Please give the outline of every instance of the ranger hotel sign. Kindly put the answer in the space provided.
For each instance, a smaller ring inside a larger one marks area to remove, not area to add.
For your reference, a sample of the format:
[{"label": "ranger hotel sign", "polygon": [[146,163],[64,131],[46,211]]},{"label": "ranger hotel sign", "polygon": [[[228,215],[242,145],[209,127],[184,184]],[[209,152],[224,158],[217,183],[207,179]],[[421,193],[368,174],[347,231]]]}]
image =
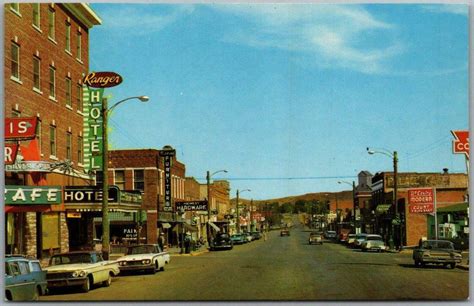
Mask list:
[{"label": "ranger hotel sign", "polygon": [[177,212],[178,211],[207,211],[208,209],[207,201],[176,201],[175,203]]}]

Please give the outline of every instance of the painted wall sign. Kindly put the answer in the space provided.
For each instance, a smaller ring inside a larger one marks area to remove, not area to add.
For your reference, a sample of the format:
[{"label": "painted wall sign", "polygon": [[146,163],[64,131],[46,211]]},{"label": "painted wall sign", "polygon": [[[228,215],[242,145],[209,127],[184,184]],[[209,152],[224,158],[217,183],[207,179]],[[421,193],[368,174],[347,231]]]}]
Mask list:
[{"label": "painted wall sign", "polygon": [[5,118],[5,125],[4,136],[6,140],[18,139],[21,140],[27,139],[31,139],[35,138],[38,119],[37,117],[30,117],[26,118],[20,117],[15,118]]},{"label": "painted wall sign", "polygon": [[23,186],[5,185],[5,192],[4,198],[6,206],[7,205],[34,204],[47,205],[59,204],[62,203],[62,199],[61,186]]},{"label": "painted wall sign", "polygon": [[84,77],[83,82],[86,85],[90,87],[98,88],[102,88],[113,87],[119,85],[123,81],[122,77],[118,74],[114,72],[92,72],[90,73]]},{"label": "painted wall sign", "polygon": [[432,213],[434,210],[434,193],[432,188],[419,188],[415,189],[408,189],[408,197],[409,209],[410,213]]},{"label": "painted wall sign", "polygon": [[469,159],[469,132],[467,131],[451,131],[451,132],[455,138],[453,141],[453,153],[456,154],[465,154],[468,159]]},{"label": "painted wall sign", "polygon": [[4,164],[7,165],[11,165],[15,163],[16,158],[18,151],[19,144],[5,144],[4,153]]},{"label": "painted wall sign", "polygon": [[[66,186],[64,189],[64,203],[101,203],[103,198],[103,193],[101,187],[93,186]],[[117,186],[109,186],[109,194],[108,203],[118,203],[118,198],[119,190]]]},{"label": "painted wall sign", "polygon": [[84,137],[83,135],[84,143],[83,142],[84,150],[84,167],[87,172],[101,169],[103,161],[103,141],[102,136],[103,124],[102,107],[103,89],[91,89],[86,86],[83,86],[83,106],[85,115],[84,116]]},{"label": "painted wall sign", "polygon": [[177,212],[178,211],[206,211],[208,210],[208,206],[207,201],[176,201],[175,203]]}]

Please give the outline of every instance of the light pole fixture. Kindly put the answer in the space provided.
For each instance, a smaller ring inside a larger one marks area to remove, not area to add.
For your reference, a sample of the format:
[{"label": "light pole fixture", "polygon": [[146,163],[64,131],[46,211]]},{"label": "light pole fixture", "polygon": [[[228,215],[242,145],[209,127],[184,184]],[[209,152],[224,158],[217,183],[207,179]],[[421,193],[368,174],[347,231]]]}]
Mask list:
[{"label": "light pole fixture", "polygon": [[214,174],[221,173],[221,172],[225,173],[229,172],[226,170],[219,170],[210,174],[210,171],[207,171],[206,175],[207,189],[208,212],[208,216],[207,233],[207,240],[210,247],[211,231],[210,223],[211,221],[211,206],[210,187],[210,180]]},{"label": "light pole fixture", "polygon": [[[240,223],[239,206],[239,191],[237,188],[236,195],[236,219],[237,233],[240,233]],[[241,190],[240,193],[247,191],[252,191],[249,189],[243,189],[245,190]]]},{"label": "light pole fixture", "polygon": [[[398,184],[397,178],[398,172],[398,156],[397,151],[393,151],[393,153],[385,149],[380,150],[382,151],[375,150],[371,150],[371,149],[367,147],[367,152],[372,155],[375,154],[381,154],[385,155],[389,157],[393,160],[394,184],[394,189],[393,193],[392,204],[394,207],[395,214],[395,218],[393,219],[398,219],[399,217],[397,198]],[[402,230],[401,217],[399,221],[400,222],[399,227],[399,233],[400,247],[402,243]],[[389,242],[391,247],[393,246],[393,231],[392,229]],[[391,225],[391,226],[393,230],[393,221]]]},{"label": "light pole fixture", "polygon": [[150,98],[147,96],[134,96],[119,101],[113,105],[109,109],[108,107],[107,98],[103,98],[102,102],[101,113],[103,117],[102,132],[102,137],[103,141],[102,146],[103,157],[102,170],[102,194],[102,251],[104,259],[108,260],[110,251],[110,227],[108,213],[108,143],[107,126],[108,128],[108,114],[120,104],[126,101],[134,99],[138,99],[142,102],[147,102]]},{"label": "light pole fixture", "polygon": [[338,184],[347,184],[352,187],[353,205],[352,219],[355,231],[358,233],[358,231],[356,227],[356,215],[355,217],[356,212],[355,195],[355,181],[352,181],[352,183],[345,181],[338,181]]}]

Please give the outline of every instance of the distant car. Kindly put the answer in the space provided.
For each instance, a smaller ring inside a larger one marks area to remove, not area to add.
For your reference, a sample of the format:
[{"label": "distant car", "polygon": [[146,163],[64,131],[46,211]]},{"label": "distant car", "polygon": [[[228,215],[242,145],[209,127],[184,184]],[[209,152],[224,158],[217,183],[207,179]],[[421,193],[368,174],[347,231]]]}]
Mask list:
[{"label": "distant car", "polygon": [[145,244],[141,245],[129,246],[127,250],[127,254],[117,259],[120,271],[124,272],[127,271],[148,271],[154,273],[158,271],[164,271],[165,267],[165,264],[169,262],[169,256],[168,252],[163,252],[158,244]]},{"label": "distant car", "polygon": [[446,268],[449,264],[450,269],[454,269],[457,263],[460,263],[462,259],[462,255],[458,252],[454,250],[454,246],[452,242],[444,240],[424,240],[421,245],[413,250],[413,257],[415,266],[421,266],[423,267],[427,264],[443,264]]},{"label": "distant car", "polygon": [[230,237],[234,245],[236,245],[243,244],[247,242],[247,240],[245,236],[241,234],[234,234]]},{"label": "distant car", "polygon": [[337,235],[335,231],[326,231],[325,234],[325,238],[328,239],[334,239],[338,236]]},{"label": "distant car", "polygon": [[229,250],[233,248],[233,243],[230,237],[227,233],[218,233],[214,239],[212,239],[210,246],[210,250],[212,251],[220,249],[225,249]]},{"label": "distant car", "polygon": [[356,234],[349,234],[347,238],[346,243],[349,247],[352,247],[354,242],[355,242],[356,236]]},{"label": "distant car", "polygon": [[262,236],[262,234],[258,231],[254,231],[249,233],[252,235],[254,241],[255,240],[259,240]]},{"label": "distant car", "polygon": [[83,292],[87,292],[96,284],[101,284],[107,287],[111,285],[112,281],[112,277],[117,275],[121,272],[116,261],[105,261],[100,253],[95,251],[76,251],[71,252],[56,254],[51,257],[49,262],[49,266],[45,269],[47,273],[46,277],[48,285],[48,289],[60,287],[77,286],[81,286]]},{"label": "distant car", "polygon": [[361,248],[362,243],[366,240],[367,234],[363,233],[359,233],[361,234],[356,234],[356,237],[353,246],[355,248]]},{"label": "distant car", "polygon": [[322,233],[318,232],[311,232],[308,240],[309,244],[323,244],[323,240]]},{"label": "distant car", "polygon": [[5,299],[8,301],[34,301],[38,300],[39,296],[43,295],[47,293],[47,289],[46,272],[42,270],[39,261],[35,259],[30,259],[20,255],[12,255],[14,256],[7,255],[5,258]]},{"label": "distant car", "polygon": [[254,239],[251,233],[247,232],[244,232],[243,234],[247,241],[248,242],[250,242],[254,240]]},{"label": "distant car", "polygon": [[280,235],[281,237],[284,236],[290,236],[290,232],[289,229],[283,229],[280,231]]},{"label": "distant car", "polygon": [[373,234],[368,234],[364,242],[362,242],[361,247],[361,251],[370,251],[374,250],[380,252],[387,250],[387,247],[384,242],[382,236]]}]

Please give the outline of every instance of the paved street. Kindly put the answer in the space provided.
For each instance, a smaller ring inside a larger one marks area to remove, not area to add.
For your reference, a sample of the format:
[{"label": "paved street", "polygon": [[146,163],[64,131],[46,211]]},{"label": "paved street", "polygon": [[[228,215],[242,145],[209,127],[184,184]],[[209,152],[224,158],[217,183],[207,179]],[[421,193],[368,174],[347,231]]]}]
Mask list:
[{"label": "paved street", "polygon": [[468,272],[460,269],[447,269],[436,266],[425,268],[414,268],[410,253],[363,253],[357,250],[352,250],[338,244],[328,242],[321,245],[307,245],[308,232],[299,227],[292,229],[290,237],[280,237],[278,231],[270,232],[268,241],[259,240],[248,244],[235,246],[232,251],[209,252],[198,256],[174,256],[164,272],[160,272],[154,275],[130,275],[117,277],[109,288],[99,287],[87,293],[81,293],[76,290],[66,290],[47,296],[41,297],[40,300],[164,300],[168,301],[183,300],[369,300],[462,300],[468,297]]}]

